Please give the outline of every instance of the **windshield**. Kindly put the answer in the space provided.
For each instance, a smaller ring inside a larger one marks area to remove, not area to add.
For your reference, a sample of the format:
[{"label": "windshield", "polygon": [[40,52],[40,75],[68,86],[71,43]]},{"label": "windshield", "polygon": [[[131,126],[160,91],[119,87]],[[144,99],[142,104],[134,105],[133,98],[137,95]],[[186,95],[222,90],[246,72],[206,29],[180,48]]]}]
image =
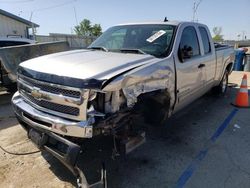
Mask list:
[{"label": "windshield", "polygon": [[158,57],[163,57],[167,56],[171,47],[171,42],[174,34],[175,26],[162,24],[163,25],[157,24],[147,24],[143,25],[125,25],[112,27],[105,32],[95,41],[88,48],[99,49],[105,49],[105,51],[109,51],[125,53],[144,53],[152,55]]}]

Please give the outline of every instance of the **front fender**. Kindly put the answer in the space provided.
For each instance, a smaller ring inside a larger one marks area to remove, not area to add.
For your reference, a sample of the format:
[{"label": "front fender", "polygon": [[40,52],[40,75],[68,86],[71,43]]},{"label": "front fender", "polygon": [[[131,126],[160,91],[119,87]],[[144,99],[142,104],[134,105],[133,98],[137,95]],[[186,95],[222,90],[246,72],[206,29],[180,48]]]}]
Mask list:
[{"label": "front fender", "polygon": [[168,60],[165,59],[158,62],[145,65],[141,67],[135,69],[125,74],[118,77],[108,84],[102,91],[113,91],[122,90],[127,100],[127,107],[133,107],[137,101],[137,97],[142,94],[147,93],[158,90],[163,90],[167,89],[170,95],[170,103],[171,107],[174,103],[175,93],[175,73],[172,67],[171,67],[170,59]]}]

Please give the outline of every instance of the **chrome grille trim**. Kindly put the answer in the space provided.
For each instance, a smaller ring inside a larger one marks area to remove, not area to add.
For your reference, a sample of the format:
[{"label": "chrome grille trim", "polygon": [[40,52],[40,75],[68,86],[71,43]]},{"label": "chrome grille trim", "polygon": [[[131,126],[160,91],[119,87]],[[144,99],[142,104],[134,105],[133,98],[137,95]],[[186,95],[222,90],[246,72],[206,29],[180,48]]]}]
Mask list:
[{"label": "chrome grille trim", "polygon": [[[87,108],[87,103],[89,94],[89,90],[85,89],[81,89],[58,85],[40,81],[35,80],[19,74],[17,79],[18,87],[20,93],[27,102],[35,108],[42,111],[65,118],[70,119],[82,121],[87,119],[87,114],[86,116]],[[31,92],[37,91],[38,97]],[[63,93],[57,93],[54,91],[63,91]],[[69,96],[69,93],[74,93],[74,95]],[[51,92],[47,92],[49,87]],[[41,88],[37,86],[42,86]],[[80,94],[78,97],[78,92]]]},{"label": "chrome grille trim", "polygon": [[[47,101],[52,101],[59,104],[66,104],[68,106],[77,107],[82,103],[82,99],[81,97],[77,98],[74,98],[61,95],[58,95],[41,90],[40,89],[40,94],[46,98],[45,101],[47,98]],[[32,90],[38,87],[33,87],[31,86],[27,83],[21,79],[20,78],[18,83],[19,85],[19,89],[24,90],[25,90],[28,95],[31,95]]]},{"label": "chrome grille trim", "polygon": [[[79,114],[79,108],[67,106],[65,105],[58,104],[43,100],[37,100],[31,96],[30,95],[26,95],[21,89],[20,93],[24,96],[24,100],[29,101],[27,102],[32,103],[33,107],[35,104],[40,110],[48,112],[48,110],[51,111],[55,111],[63,114],[67,113],[66,114],[74,116],[78,116]],[[45,109],[47,110],[42,110]]]},{"label": "chrome grille trim", "polygon": [[61,135],[71,136],[72,137],[89,138],[93,137],[93,129],[92,125],[91,125],[94,120],[91,117],[86,120],[82,121],[78,121],[70,120],[53,115],[49,114],[48,112],[44,112],[34,107],[25,101],[23,96],[21,96],[19,92],[16,92],[12,98],[12,102],[14,111],[17,116],[30,126],[35,128],[39,128],[57,133]]},{"label": "chrome grille trim", "polygon": [[76,88],[65,86],[55,84],[32,79],[32,78],[27,77],[23,75],[18,74],[18,78],[20,79],[20,78],[24,81],[30,83],[35,87],[41,88],[44,91],[55,94],[62,94],[64,96],[72,97],[76,98],[80,98],[81,96],[81,90]]}]

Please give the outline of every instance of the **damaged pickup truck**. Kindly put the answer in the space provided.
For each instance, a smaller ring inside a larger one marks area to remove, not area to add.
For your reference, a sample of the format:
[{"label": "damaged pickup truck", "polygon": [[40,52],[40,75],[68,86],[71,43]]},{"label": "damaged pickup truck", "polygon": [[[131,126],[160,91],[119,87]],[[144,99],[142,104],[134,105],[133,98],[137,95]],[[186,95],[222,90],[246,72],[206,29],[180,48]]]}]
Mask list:
[{"label": "damaged pickup truck", "polygon": [[[105,32],[86,49],[57,53],[36,58],[21,63],[18,69],[18,90],[12,98],[13,107],[17,118],[22,126],[27,130],[29,138],[42,150],[46,150],[66,165],[78,178],[78,187],[90,187],[83,173],[76,165],[77,157],[81,149],[80,145],[84,144],[84,140],[100,135],[113,136],[115,141],[124,145],[125,154],[145,141],[145,134],[141,133],[140,126],[136,123],[137,117],[144,117],[145,121],[154,125],[163,124],[167,118],[213,88],[215,92],[222,94],[226,92],[228,80],[228,76],[231,72],[234,59],[234,50],[228,46],[219,45],[215,47],[208,29],[206,25],[190,22],[167,22],[141,23],[125,24],[112,27]],[[104,174],[101,183],[106,186]],[[117,153],[122,151],[117,148]]]}]

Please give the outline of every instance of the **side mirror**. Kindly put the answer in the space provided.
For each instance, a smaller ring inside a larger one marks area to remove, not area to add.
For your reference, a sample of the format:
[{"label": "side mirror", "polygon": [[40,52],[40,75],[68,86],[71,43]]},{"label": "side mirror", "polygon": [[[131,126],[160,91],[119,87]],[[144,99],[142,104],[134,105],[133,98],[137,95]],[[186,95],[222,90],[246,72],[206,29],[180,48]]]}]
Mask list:
[{"label": "side mirror", "polygon": [[193,55],[193,48],[190,46],[184,45],[184,47],[180,48],[179,47],[178,54],[179,58],[181,62],[184,62],[185,59],[190,59]]}]

